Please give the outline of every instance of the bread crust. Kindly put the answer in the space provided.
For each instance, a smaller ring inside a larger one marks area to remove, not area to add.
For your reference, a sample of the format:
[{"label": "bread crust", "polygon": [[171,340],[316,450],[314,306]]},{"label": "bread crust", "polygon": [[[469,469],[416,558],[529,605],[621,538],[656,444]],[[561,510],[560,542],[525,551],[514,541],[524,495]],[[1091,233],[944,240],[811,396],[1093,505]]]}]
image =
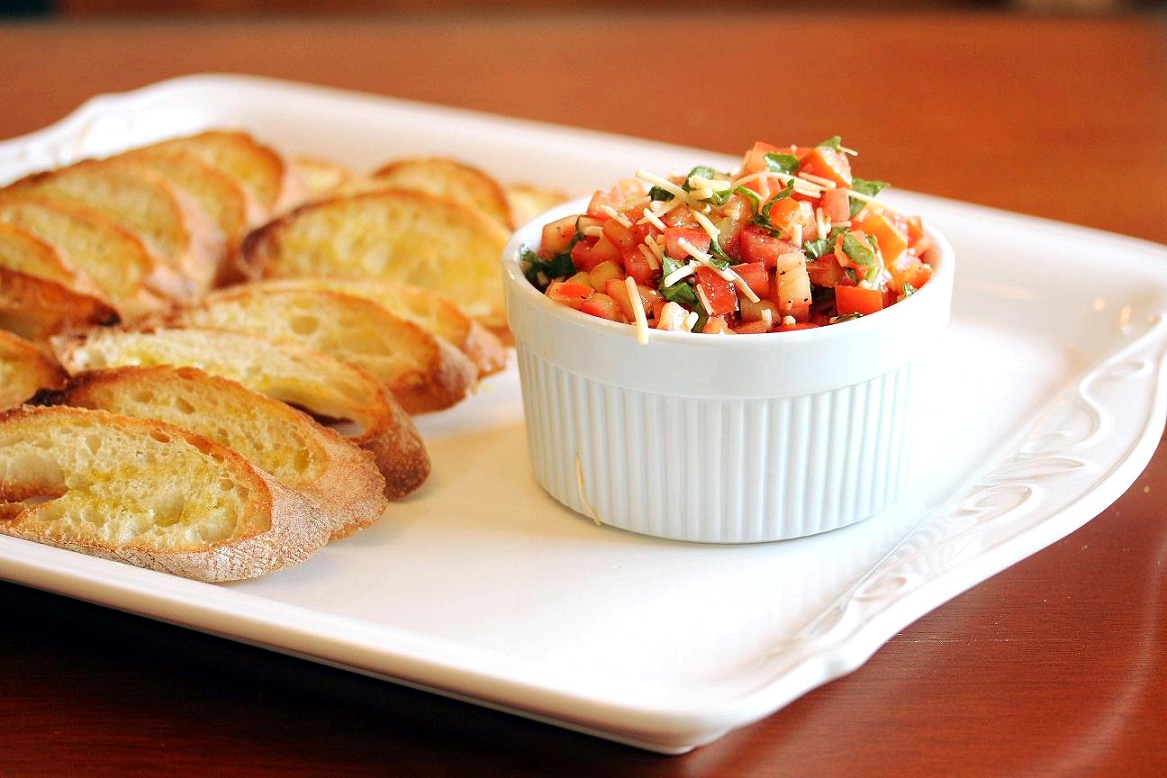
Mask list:
[{"label": "bread crust", "polygon": [[347,278],[385,278],[416,285],[447,295],[468,313],[493,330],[506,327],[499,259],[511,232],[478,210],[420,192],[392,190],[323,200],[304,205],[248,234],[240,253],[251,277],[282,278],[320,275]]},{"label": "bread crust", "polygon": [[[312,501],[278,483],[234,451],[174,425],[79,408],[22,406],[0,413],[0,533],[202,581],[216,582],[248,579],[302,562],[327,542],[331,530],[329,521]],[[226,528],[213,525],[201,503],[228,499],[214,492],[231,484],[234,511],[215,516]],[[159,509],[159,495],[182,494],[170,510]],[[175,462],[181,470],[202,476],[173,483]],[[101,462],[101,472],[94,471],[88,462]]]},{"label": "bread crust", "polygon": [[133,366],[87,371],[72,377],[60,391],[52,393],[52,403],[104,410],[114,413],[168,422],[230,447],[285,486],[309,497],[333,520],[331,539],[343,538],[378,521],[387,506],[384,479],[371,454],[300,411],[230,380],[192,367],[158,366]]},{"label": "bread crust", "polygon": [[383,383],[408,412],[418,414],[444,410],[463,400],[477,383],[477,368],[463,353],[421,326],[368,299],[322,287],[279,288],[245,284],[209,294],[197,302],[176,308],[165,320],[169,327],[211,327],[290,341],[360,367]]},{"label": "bread crust", "polygon": [[0,410],[5,410],[29,400],[40,390],[60,388],[65,382],[68,375],[47,350],[38,344],[5,330],[0,330]]},{"label": "bread crust", "polygon": [[341,430],[345,437],[372,453],[385,479],[385,496],[397,500],[420,488],[430,474],[431,463],[417,426],[383,385],[361,369],[321,353],[290,343],[254,335],[206,328],[151,328],[111,327],[70,334],[51,339],[53,351],[71,376],[88,370],[137,364],[190,366],[237,381],[253,390],[301,409],[320,420],[350,422]]}]

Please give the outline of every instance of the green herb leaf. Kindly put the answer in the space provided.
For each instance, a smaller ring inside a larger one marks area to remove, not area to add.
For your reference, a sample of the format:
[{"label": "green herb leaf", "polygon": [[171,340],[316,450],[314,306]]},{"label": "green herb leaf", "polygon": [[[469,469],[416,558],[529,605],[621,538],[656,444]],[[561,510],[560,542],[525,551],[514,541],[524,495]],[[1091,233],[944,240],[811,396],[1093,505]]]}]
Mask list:
[{"label": "green herb leaf", "polygon": [[674,195],[670,192],[658,186],[654,186],[650,188],[648,195],[651,201],[665,201],[673,199]]},{"label": "green herb leaf", "polygon": [[817,144],[816,147],[821,148],[829,148],[838,151],[841,147],[841,137],[837,135],[829,138]]},{"label": "green herb leaf", "polygon": [[[888,182],[877,180],[866,180],[855,176],[852,181],[852,189],[857,192],[868,197],[875,197],[883,190],[890,186]],[[850,201],[850,216],[853,218],[862,210],[866,203],[862,200],[852,198]]]},{"label": "green herb leaf", "polygon": [[842,245],[843,251],[853,263],[866,269],[875,266],[877,259],[875,251],[869,246],[860,241],[854,234],[849,232],[843,236]]},{"label": "green herb leaf", "polygon": [[662,287],[660,291],[666,299],[679,304],[689,309],[693,309],[699,305],[699,300],[693,287],[684,280],[681,280],[668,287]]},{"label": "green herb leaf", "polygon": [[738,186],[732,191],[736,194],[742,195],[750,201],[752,208],[752,212],[756,214],[761,206],[762,202],[759,194],[752,190],[744,186]]},{"label": "green herb leaf", "polygon": [[[575,274],[577,270],[572,259],[570,251],[559,254],[549,259],[545,260],[527,247],[522,247],[521,252],[521,257],[524,275],[530,283],[542,292],[546,290],[552,280],[565,278]],[[572,245],[579,240],[577,236]]]},{"label": "green herb leaf", "polygon": [[817,259],[824,255],[831,252],[831,248],[834,244],[834,240],[828,237],[816,239],[804,242],[802,246],[803,253],[810,259]]},{"label": "green herb leaf", "polygon": [[763,157],[768,169],[772,172],[780,173],[788,175],[794,175],[798,171],[800,164],[798,158],[791,154],[773,152],[765,154]]},{"label": "green herb leaf", "polygon": [[733,262],[720,245],[717,239],[710,240],[710,253],[713,257],[714,263],[720,267],[724,268],[729,266]]}]

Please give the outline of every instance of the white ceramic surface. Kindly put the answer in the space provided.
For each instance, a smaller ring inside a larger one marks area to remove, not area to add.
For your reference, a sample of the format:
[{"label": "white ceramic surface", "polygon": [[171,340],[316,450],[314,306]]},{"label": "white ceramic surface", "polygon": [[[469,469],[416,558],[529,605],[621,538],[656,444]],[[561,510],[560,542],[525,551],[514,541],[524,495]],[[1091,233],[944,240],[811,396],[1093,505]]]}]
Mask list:
[{"label": "white ceramic surface", "polygon": [[[1130,486],[1154,452],[1165,424],[1167,251],[1160,245],[890,189],[883,196],[911,211],[928,213],[961,258],[949,330],[922,372],[934,422],[921,432],[920,493],[877,519],[818,536],[772,544],[721,546],[669,542],[600,527],[563,509],[537,486],[528,466],[516,369],[490,380],[470,402],[422,422],[436,470],[424,491],[391,509],[379,525],[328,547],[302,566],[229,587],[206,585],[0,536],[0,577],[662,752],[681,752],[777,711],[794,698],[859,666],[891,636],[934,607],[1064,536],[1094,517]],[[59,124],[29,137],[0,143],[0,181],[38,167],[209,126],[242,125],[290,152],[316,153],[368,169],[398,154],[462,153],[507,181],[539,180],[582,196],[637,166],[679,170],[717,157],[705,152],[306,86],[229,76],[196,76],[93,101]]]},{"label": "white ceramic surface", "polygon": [[812,330],[728,337],[652,330],[646,343],[639,342],[635,327],[597,318],[552,302],[523,276],[522,251],[538,249],[542,224],[586,210],[585,197],[550,212],[517,231],[501,259],[509,323],[515,338],[531,461],[537,481],[558,501],[595,522],[651,536],[692,542],[741,543],[791,539],[836,529],[879,515],[914,485],[915,428],[918,423],[920,361],[941,342],[948,322],[956,261],[948,241],[933,231],[933,279],[913,296],[872,316]]}]

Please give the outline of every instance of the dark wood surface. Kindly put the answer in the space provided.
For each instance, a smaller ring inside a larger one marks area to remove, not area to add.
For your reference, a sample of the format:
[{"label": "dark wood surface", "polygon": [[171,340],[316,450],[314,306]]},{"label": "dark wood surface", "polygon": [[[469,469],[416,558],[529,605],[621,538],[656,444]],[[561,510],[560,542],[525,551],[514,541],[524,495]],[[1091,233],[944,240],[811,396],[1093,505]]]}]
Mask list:
[{"label": "dark wood surface", "polygon": [[[949,602],[898,634],[860,669],[797,700],[770,717],[683,757],[662,757],[7,583],[0,590],[0,775],[481,775],[1150,775],[1167,771],[1167,595],[1167,449],[1162,447],[1127,493],[1086,527]],[[863,152],[865,169],[880,171],[901,187],[1086,225],[1160,242],[1167,242],[1167,24],[1162,17],[1028,18],[989,14],[523,14],[296,21],[68,22],[0,25],[0,138],[14,137],[57,120],[94,93],[126,90],[187,72],[227,71],[267,75],[634,135],[736,154],[756,139],[807,141],[838,134]]]}]

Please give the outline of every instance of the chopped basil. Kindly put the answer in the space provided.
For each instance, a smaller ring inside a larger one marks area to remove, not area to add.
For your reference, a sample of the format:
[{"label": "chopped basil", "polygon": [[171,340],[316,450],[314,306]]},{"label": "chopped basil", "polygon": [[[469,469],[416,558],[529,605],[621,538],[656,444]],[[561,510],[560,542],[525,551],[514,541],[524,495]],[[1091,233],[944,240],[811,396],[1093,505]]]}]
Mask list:
[{"label": "chopped basil", "polygon": [[821,238],[804,242],[802,249],[809,259],[816,259],[822,256],[833,252],[838,236],[847,231],[846,227],[836,225],[832,227],[828,236]]},{"label": "chopped basil", "polygon": [[864,268],[869,268],[876,265],[876,254],[869,245],[865,245],[852,233],[848,232],[843,236],[842,245],[843,251],[853,263]]},{"label": "chopped basil", "polygon": [[738,186],[733,190],[735,194],[741,195],[745,197],[751,202],[752,212],[756,213],[761,206],[761,199],[758,193],[757,193],[745,186]]},{"label": "chopped basil", "polygon": [[683,188],[687,191],[691,191],[687,180],[695,176],[708,179],[713,179],[720,175],[717,171],[710,167],[706,166],[695,166],[689,173]]},{"label": "chopped basil", "polygon": [[803,242],[802,249],[808,259],[817,259],[829,252],[834,241],[827,237]]},{"label": "chopped basil", "polygon": [[816,147],[821,148],[827,148],[838,151],[841,147],[841,136],[835,135],[817,144]]},{"label": "chopped basil", "polygon": [[565,278],[575,274],[576,270],[570,251],[564,252],[546,260],[530,249],[523,247],[521,251],[521,256],[524,276],[538,289],[542,292],[546,290],[552,280],[559,278]]},{"label": "chopped basil", "polygon": [[[886,182],[878,180],[870,180],[854,177],[852,181],[852,189],[857,192],[868,197],[875,197],[884,189],[891,185]],[[854,218],[865,205],[865,201],[852,198],[850,201],[850,217]]]},{"label": "chopped basil", "polygon": [[710,240],[710,253],[713,257],[714,264],[722,268],[728,267],[732,261],[721,246],[716,238]]},{"label": "chopped basil", "polygon": [[791,154],[771,152],[765,154],[763,157],[768,169],[772,172],[793,175],[798,171],[800,164],[798,158]]},{"label": "chopped basil", "polygon": [[[707,166],[697,166],[690,171],[682,187],[687,192],[692,192],[694,188],[690,183],[691,179],[695,176],[709,180],[724,180],[728,177]],[[728,188],[722,190],[714,191],[708,196],[701,199],[714,205],[719,206],[724,205],[732,193]]]},{"label": "chopped basil", "polygon": [[648,195],[651,201],[665,201],[673,199],[674,195],[670,192],[658,186],[654,186],[650,188]]},{"label": "chopped basil", "polygon": [[668,286],[664,286],[664,279],[683,266],[683,262],[664,256],[662,260],[662,274],[659,288],[665,298],[689,308],[698,305],[699,301],[695,291],[692,286],[682,279]]},{"label": "chopped basil", "polygon": [[904,283],[902,289],[902,294],[905,298],[913,294],[917,291],[913,285],[909,283]]}]

